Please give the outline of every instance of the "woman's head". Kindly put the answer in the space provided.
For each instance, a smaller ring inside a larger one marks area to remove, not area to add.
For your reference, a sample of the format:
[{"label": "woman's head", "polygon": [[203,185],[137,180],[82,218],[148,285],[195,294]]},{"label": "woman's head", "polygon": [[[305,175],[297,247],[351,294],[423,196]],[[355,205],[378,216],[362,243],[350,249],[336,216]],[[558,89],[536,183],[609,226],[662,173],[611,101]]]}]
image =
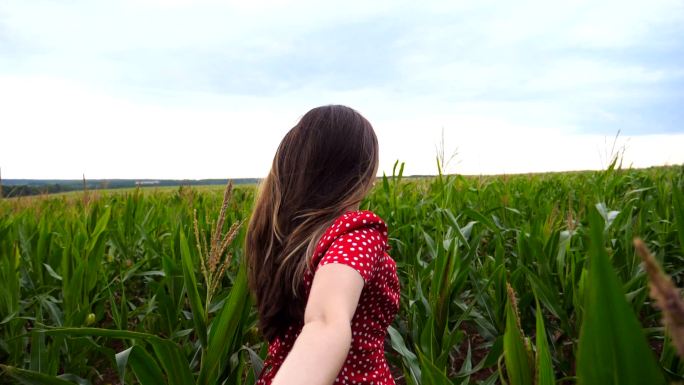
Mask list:
[{"label": "woman's head", "polygon": [[313,108],[285,135],[276,152],[270,173],[261,184],[247,233],[245,248],[248,266],[250,287],[255,297],[260,317],[260,329],[270,341],[292,324],[303,320],[305,301],[302,289],[303,274],[307,269],[317,242],[324,231],[339,215],[358,205],[371,188],[378,168],[378,142],[372,127],[366,119],[353,109],[338,105]]}]

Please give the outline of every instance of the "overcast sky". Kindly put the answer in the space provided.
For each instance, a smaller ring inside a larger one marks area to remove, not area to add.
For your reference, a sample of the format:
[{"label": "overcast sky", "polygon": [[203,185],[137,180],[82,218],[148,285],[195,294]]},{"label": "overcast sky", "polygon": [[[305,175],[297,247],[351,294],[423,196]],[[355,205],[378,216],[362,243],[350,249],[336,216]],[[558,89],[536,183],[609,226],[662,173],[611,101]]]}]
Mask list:
[{"label": "overcast sky", "polygon": [[0,5],[0,164],[3,178],[111,178],[206,178],[263,177],[268,171],[276,148],[283,136],[309,108],[325,104],[345,104],[357,109],[373,123],[381,145],[381,170],[390,173],[395,160],[405,161],[407,174],[436,174],[435,157],[443,132],[445,153],[456,154],[447,171],[468,174],[509,173],[603,168],[607,163],[618,130],[617,148],[625,147],[625,163],[636,167],[684,163],[684,1],[420,1],[168,1],[55,1],[1,0]]}]

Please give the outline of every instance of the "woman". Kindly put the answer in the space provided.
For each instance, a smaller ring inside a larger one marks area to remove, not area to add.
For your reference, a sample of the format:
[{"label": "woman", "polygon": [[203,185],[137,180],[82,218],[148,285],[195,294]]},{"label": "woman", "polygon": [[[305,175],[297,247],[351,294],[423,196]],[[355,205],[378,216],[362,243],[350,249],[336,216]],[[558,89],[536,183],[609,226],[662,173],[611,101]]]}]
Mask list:
[{"label": "woman", "polygon": [[275,155],[270,173],[261,184],[246,237],[246,252],[249,282],[258,309],[260,330],[269,343],[268,355],[257,384],[394,384],[384,353],[384,341],[387,331],[399,308],[399,285],[395,263],[387,253],[387,229],[384,222],[373,212],[359,209],[360,203],[373,186],[378,166],[378,143],[371,124],[356,111],[344,106],[335,105],[315,108],[304,115],[297,125],[286,134]]}]

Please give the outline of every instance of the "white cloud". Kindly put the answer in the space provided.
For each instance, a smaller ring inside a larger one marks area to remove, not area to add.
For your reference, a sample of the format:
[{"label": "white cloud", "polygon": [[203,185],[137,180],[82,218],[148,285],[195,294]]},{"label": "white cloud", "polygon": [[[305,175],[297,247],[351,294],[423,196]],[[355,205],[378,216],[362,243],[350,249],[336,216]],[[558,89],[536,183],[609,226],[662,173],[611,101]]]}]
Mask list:
[{"label": "white cloud", "polygon": [[389,173],[396,158],[405,161],[407,174],[435,173],[435,146],[444,128],[447,143],[460,151],[453,171],[471,174],[600,168],[606,164],[599,155],[605,137],[622,128],[629,143],[625,159],[637,166],[684,162],[681,153],[684,115],[680,111],[684,73],[676,59],[684,57],[684,4],[679,1],[577,1],[567,2],[435,1],[420,3],[387,1],[346,3],[281,0],[255,1],[146,1],[110,2],[4,2],[0,7],[0,165],[6,178],[78,178],[82,172],[91,178],[192,178],[261,176],[266,173],[279,140],[305,111],[320,104],[341,103],[357,108],[373,122],[381,143],[381,169]]}]

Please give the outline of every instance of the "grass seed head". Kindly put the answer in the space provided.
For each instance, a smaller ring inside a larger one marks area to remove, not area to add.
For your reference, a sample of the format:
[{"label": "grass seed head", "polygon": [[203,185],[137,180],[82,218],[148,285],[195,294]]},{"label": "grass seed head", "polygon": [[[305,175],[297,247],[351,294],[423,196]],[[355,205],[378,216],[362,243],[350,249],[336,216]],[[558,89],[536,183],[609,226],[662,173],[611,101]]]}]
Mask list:
[{"label": "grass seed head", "polygon": [[658,308],[662,310],[663,322],[671,336],[674,345],[680,357],[684,357],[684,302],[681,297],[680,291],[672,282],[669,276],[664,273],[660,266],[641,239],[635,238],[634,243],[635,249],[642,259],[649,279],[650,295],[656,302]]}]

